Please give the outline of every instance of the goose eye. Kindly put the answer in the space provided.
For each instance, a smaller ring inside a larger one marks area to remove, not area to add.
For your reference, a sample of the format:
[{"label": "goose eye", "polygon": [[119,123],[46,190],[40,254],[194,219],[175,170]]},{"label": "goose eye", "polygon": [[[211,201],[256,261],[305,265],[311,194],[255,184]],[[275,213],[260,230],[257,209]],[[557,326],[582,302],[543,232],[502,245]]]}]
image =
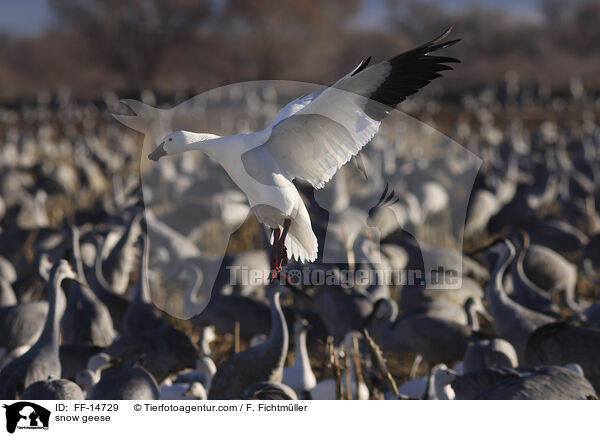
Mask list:
[{"label": "goose eye", "polygon": [[169,138],[169,142],[173,141],[172,140],[172,138]]}]

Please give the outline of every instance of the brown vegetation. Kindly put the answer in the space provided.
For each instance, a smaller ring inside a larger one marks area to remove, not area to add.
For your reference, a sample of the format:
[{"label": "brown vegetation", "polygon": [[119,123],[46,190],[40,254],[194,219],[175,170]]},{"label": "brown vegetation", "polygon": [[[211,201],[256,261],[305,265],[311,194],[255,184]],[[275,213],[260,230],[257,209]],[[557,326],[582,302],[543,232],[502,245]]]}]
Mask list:
[{"label": "brown vegetation", "polygon": [[504,81],[507,71],[516,71],[521,83],[548,83],[555,87],[566,88],[572,76],[581,77],[586,88],[598,88],[600,60],[598,42],[600,38],[600,3],[593,0],[571,2],[544,0],[540,1],[541,21],[523,20],[505,13],[476,6],[460,12],[448,12],[436,3],[411,0],[386,0],[386,19],[377,27],[356,26],[357,17],[365,13],[361,1],[273,0],[212,2],[192,0],[137,0],[125,2],[110,0],[50,0],[59,24],[43,34],[23,37],[0,37],[0,99],[5,100],[34,95],[41,90],[53,91],[66,86],[79,96],[98,97],[106,90],[126,91],[149,88],[164,92],[185,91],[198,92],[228,83],[250,80],[281,79],[329,83],[369,55],[379,59],[401,51],[438,34],[449,25],[454,25],[453,36],[462,38],[464,42],[449,50],[449,54],[459,57],[468,68],[459,65],[460,74],[450,75],[444,83],[449,88],[459,89]]}]

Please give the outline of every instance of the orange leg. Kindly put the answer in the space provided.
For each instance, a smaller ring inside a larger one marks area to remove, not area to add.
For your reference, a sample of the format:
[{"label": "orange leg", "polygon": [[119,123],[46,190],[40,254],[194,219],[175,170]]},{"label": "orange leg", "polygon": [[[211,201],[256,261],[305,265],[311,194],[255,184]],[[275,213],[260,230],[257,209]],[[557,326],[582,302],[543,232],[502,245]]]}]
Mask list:
[{"label": "orange leg", "polygon": [[271,268],[272,270],[269,277],[269,281],[273,281],[274,279],[281,270],[282,266],[287,263],[287,250],[285,246],[285,239],[287,236],[291,223],[291,219],[285,218],[283,225],[283,230],[280,237],[280,229],[274,229],[274,239],[271,254]]}]

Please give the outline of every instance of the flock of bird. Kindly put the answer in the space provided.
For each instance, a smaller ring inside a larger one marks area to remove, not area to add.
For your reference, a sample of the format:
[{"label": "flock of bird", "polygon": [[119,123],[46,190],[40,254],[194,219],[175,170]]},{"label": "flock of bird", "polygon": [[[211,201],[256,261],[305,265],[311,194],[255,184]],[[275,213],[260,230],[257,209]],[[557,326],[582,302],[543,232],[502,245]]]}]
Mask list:
[{"label": "flock of bird", "polygon": [[[184,158],[162,159],[148,177],[162,180],[157,194],[147,198],[140,183],[138,139],[109,118],[118,101],[108,93],[102,106],[77,102],[64,92],[55,97],[41,96],[35,103],[0,110],[1,151],[0,172],[0,399],[136,399],[595,399],[600,388],[600,300],[595,301],[600,283],[600,217],[597,205],[600,181],[600,128],[591,113],[582,113],[581,119],[527,124],[494,120],[494,114],[525,99],[547,109],[580,103],[581,96],[559,97],[528,95],[512,88],[510,99],[492,89],[465,98],[460,106],[466,116],[448,134],[484,160],[471,191],[465,222],[453,222],[448,212],[454,200],[452,177],[464,164],[455,155],[436,156],[398,136],[397,129],[384,129],[360,155],[360,165],[372,170],[367,180],[352,182],[353,162],[339,169],[332,181],[334,197],[315,201],[321,178],[291,184],[306,211],[319,247],[339,242],[346,258],[334,264],[320,264],[321,252],[302,252],[302,260],[317,258],[310,270],[355,271],[388,267],[399,270],[424,270],[424,260],[462,259],[461,287],[432,290],[423,284],[301,285],[279,280],[255,285],[216,279],[208,307],[188,320],[179,320],[158,309],[153,300],[169,300],[169,292],[157,289],[153,267],[167,256],[184,260],[202,255],[192,248],[206,232],[207,222],[189,228],[169,226],[169,209],[143,209],[169,200],[199,197],[197,184],[204,184],[198,204],[225,228],[249,227],[260,236],[260,224],[247,218],[251,208],[227,176],[209,177]],[[234,232],[229,243],[247,248],[230,250],[219,265],[221,274],[232,264],[275,274],[303,268],[297,246],[287,245],[290,259],[280,243],[269,258],[270,238],[251,237],[254,247]],[[224,91],[221,96],[249,109],[242,123],[220,116],[224,128],[259,125],[279,104],[276,88],[266,88],[251,96]],[[464,227],[464,245],[427,245],[415,236],[444,227]],[[430,121],[439,113],[435,95],[408,99],[406,106]],[[354,225],[364,213],[364,198],[376,196],[383,200],[367,214],[369,226]],[[409,84],[408,96],[437,76],[442,64],[434,63],[433,76]],[[395,105],[407,95],[388,96],[380,86],[379,103]],[[373,228],[379,229],[380,245],[373,244]],[[264,223],[285,231],[285,222],[268,222]],[[348,77],[369,71],[364,63]],[[382,109],[371,106],[369,116]]]}]

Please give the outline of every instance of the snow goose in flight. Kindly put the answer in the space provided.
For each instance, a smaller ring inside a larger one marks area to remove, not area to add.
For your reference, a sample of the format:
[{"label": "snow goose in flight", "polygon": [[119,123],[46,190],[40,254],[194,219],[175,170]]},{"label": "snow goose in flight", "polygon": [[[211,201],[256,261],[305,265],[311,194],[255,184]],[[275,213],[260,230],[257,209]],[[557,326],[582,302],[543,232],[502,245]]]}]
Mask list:
[{"label": "snow goose in flight", "polygon": [[313,261],[317,258],[318,245],[307,210],[292,180],[296,178],[302,179],[319,189],[375,136],[382,121],[395,106],[439,76],[440,72],[452,68],[445,64],[459,62],[453,58],[428,55],[433,52],[454,45],[458,40],[440,42],[450,33],[449,29],[442,35],[419,47],[368,67],[369,58],[360,63],[358,67],[331,85],[288,103],[264,131],[221,137],[213,134],[178,131],[169,134],[148,157],[156,162],[161,156],[178,154],[190,150],[200,150],[221,164],[232,179],[247,195],[251,207],[260,222],[273,229],[271,260],[272,266],[271,279],[291,257],[301,261]]}]

